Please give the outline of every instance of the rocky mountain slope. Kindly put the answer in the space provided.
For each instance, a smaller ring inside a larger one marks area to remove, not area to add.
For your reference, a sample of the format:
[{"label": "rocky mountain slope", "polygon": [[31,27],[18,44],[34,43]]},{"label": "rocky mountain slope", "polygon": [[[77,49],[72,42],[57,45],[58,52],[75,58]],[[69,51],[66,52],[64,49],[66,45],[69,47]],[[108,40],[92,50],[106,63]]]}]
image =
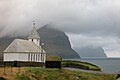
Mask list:
[{"label": "rocky mountain slope", "polygon": [[38,32],[41,38],[41,44],[43,42],[45,45],[43,47],[46,51],[48,55],[58,55],[63,57],[64,58],[79,58],[79,55],[71,48],[71,44],[70,43],[67,35],[63,32],[50,28],[49,29],[49,25],[45,25],[45,26],[39,29],[38,28]]},{"label": "rocky mountain slope", "polygon": [[[68,37],[65,33],[54,29],[48,28],[49,26],[47,25],[37,30],[41,38],[41,43],[43,42],[45,45],[43,47],[49,56],[50,55],[58,55],[63,57],[61,58],[79,58],[79,56],[71,47]],[[27,39],[27,36],[25,37],[26,36],[22,37],[9,37],[8,36],[0,38],[0,51],[1,53],[0,58],[4,57],[3,56],[2,53],[7,47],[15,38],[21,38],[19,39],[23,38],[21,39]]]},{"label": "rocky mountain slope", "polygon": [[105,53],[103,48],[101,47],[96,47],[88,46],[86,47],[78,48],[74,49],[79,53],[81,57],[87,57],[91,58],[92,57],[97,58],[102,57],[103,58],[107,58],[106,54]]}]

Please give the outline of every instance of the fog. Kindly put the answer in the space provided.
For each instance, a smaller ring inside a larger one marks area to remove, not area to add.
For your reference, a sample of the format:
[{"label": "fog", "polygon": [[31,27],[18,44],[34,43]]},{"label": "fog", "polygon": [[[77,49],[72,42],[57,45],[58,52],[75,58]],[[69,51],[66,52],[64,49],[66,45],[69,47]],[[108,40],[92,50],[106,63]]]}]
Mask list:
[{"label": "fog", "polygon": [[[46,24],[50,24],[54,26],[52,27],[63,31],[70,37],[70,39],[71,43],[74,49],[76,47],[89,46],[99,46],[103,47],[106,52],[108,56],[113,56],[116,52],[116,56],[120,55],[119,50],[120,52],[120,44],[119,46],[120,39],[119,41],[120,29],[120,0],[0,0],[0,37],[7,36],[13,36],[24,35],[28,33],[32,28],[32,21],[36,20],[36,27],[39,28]],[[84,44],[81,43],[86,43]]]}]

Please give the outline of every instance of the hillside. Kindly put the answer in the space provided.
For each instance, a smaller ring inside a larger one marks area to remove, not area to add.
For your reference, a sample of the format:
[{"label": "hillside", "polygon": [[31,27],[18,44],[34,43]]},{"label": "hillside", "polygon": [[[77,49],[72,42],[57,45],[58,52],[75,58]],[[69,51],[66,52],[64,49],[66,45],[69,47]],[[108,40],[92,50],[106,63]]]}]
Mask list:
[{"label": "hillside", "polygon": [[[65,33],[60,31],[48,28],[44,26],[45,27],[43,27],[39,29],[38,28],[38,32],[41,38],[41,42],[44,42],[45,44],[43,47],[49,56],[50,55],[58,55],[63,57],[64,58],[79,58],[79,55],[72,49],[68,38],[65,34]],[[2,52],[6,49],[9,44],[16,38],[21,38],[19,39],[23,38],[21,39],[27,39],[27,33],[26,36],[18,37],[20,36],[16,37],[10,37],[8,36],[0,38],[0,52]],[[0,60],[3,56],[2,53],[0,55]]]},{"label": "hillside", "polygon": [[97,58],[107,58],[106,54],[105,53],[103,48],[102,47],[98,47],[86,46],[88,47],[77,48],[79,49],[75,48],[75,50],[82,56],[80,57],[85,57],[94,58],[92,57]]},{"label": "hillside", "polygon": [[[66,61],[62,61],[62,67],[61,69],[57,68],[45,68],[45,66],[43,67],[13,67],[9,66],[5,67],[0,67],[0,80],[57,80],[55,79],[60,80],[116,80],[117,73],[113,73],[101,72],[101,69],[97,66],[93,64],[87,62],[77,61],[72,61],[64,60]],[[53,57],[52,58],[53,60]]]},{"label": "hillside", "polygon": [[71,47],[71,45],[68,37],[64,32],[60,31],[50,28],[49,29],[49,25],[45,25],[45,26],[39,29],[38,28],[38,32],[41,38],[41,42],[42,42],[46,45],[43,46],[46,51],[48,55],[55,55],[62,56],[62,58],[79,58],[79,56]]},{"label": "hillside", "polygon": [[11,67],[6,67],[5,71],[5,75],[4,73],[4,69],[2,68],[0,68],[1,73],[0,74],[0,80],[57,80],[55,79],[60,80],[116,80],[116,76],[118,75],[115,74],[105,74],[93,73],[89,73],[81,71],[75,71],[64,69],[55,69],[57,68],[52,69],[48,68],[34,67],[12,67],[12,74],[11,71]]}]

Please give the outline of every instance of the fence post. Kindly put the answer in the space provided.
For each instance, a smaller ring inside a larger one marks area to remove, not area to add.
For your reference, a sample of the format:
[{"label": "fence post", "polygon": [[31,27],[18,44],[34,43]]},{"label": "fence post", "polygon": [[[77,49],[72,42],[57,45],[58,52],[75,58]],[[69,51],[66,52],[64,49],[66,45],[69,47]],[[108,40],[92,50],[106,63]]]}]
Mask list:
[{"label": "fence post", "polygon": [[4,76],[5,74],[5,62],[3,62],[4,66]]},{"label": "fence post", "polygon": [[12,72],[12,62],[10,62],[11,70],[11,74]]},{"label": "fence post", "polygon": [[20,66],[18,66],[18,74],[20,74]]}]

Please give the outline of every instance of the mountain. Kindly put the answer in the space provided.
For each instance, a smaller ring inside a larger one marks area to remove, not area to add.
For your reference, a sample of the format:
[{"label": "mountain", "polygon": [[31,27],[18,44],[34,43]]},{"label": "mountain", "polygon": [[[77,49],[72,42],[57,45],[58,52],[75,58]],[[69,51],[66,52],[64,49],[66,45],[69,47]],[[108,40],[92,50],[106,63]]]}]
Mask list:
[{"label": "mountain", "polygon": [[81,57],[87,57],[91,58],[92,57],[96,58],[101,57],[106,58],[107,57],[105,53],[103,48],[101,47],[96,47],[86,46],[88,47],[76,48],[74,49],[79,53]]},{"label": "mountain", "polygon": [[45,25],[45,26],[37,30],[41,38],[41,43],[42,43],[46,44],[42,47],[44,48],[48,55],[58,55],[63,57],[61,58],[80,58],[78,54],[77,55],[77,51],[76,53],[71,47],[71,44],[70,43],[67,35],[63,32],[55,29],[50,28],[49,29],[50,25]]},{"label": "mountain", "polygon": [[[47,55],[58,55],[63,57],[61,58],[80,58],[78,54],[72,49],[67,35],[65,33],[54,29],[48,28],[49,26],[47,25],[37,30],[39,34],[41,39],[41,43],[43,42],[45,45],[43,47],[47,53]],[[0,55],[0,60],[3,56],[2,53],[14,39],[18,38],[27,39],[27,36],[17,37],[11,37],[8,36],[0,38],[0,50],[1,54]]]}]

